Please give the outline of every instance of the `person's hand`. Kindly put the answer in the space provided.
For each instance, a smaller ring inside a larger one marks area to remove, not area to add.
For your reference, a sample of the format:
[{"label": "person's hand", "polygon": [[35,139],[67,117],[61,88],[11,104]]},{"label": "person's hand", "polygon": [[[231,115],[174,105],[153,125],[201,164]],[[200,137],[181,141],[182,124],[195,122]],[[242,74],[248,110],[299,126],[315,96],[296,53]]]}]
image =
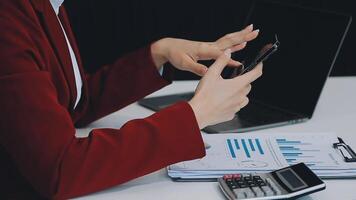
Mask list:
[{"label": "person's hand", "polygon": [[[238,32],[228,34],[214,42],[199,42],[180,39],[169,38],[165,38],[156,42],[152,44],[151,48],[153,59],[157,67],[162,66],[165,62],[169,62],[178,69],[185,71],[189,71],[201,76],[202,76],[208,71],[207,67],[197,62],[200,60],[208,60],[217,59],[222,53],[223,55],[224,50],[229,49],[233,52],[239,51],[245,47],[247,42],[253,40],[258,36],[259,30],[253,30],[253,25],[251,25]],[[241,63],[230,58],[227,65],[237,67],[241,66]]]},{"label": "person's hand", "polygon": [[236,77],[232,79],[223,79],[221,76],[221,72],[230,61],[231,55],[231,50],[229,49],[223,53],[209,69],[205,75],[201,80],[195,92],[195,96],[188,102],[191,106],[195,114],[198,124],[201,129],[207,126],[213,125],[233,119],[236,112],[237,112],[248,104],[249,100],[247,96],[251,89],[251,83],[262,75],[262,63],[257,66],[256,68],[245,74]]}]

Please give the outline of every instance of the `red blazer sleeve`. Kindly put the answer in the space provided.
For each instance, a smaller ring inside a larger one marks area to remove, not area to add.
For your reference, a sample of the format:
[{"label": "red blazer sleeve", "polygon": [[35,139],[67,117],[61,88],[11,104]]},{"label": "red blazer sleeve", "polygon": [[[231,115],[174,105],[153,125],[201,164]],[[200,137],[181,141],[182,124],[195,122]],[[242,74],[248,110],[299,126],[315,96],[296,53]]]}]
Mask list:
[{"label": "red blazer sleeve", "polygon": [[[27,29],[34,26],[27,17],[18,12],[11,16],[19,16],[15,19],[10,19],[0,14],[0,80],[0,145],[9,156],[20,173],[32,186],[39,193],[46,198],[61,199],[72,198],[101,190],[130,180],[162,168],[176,162],[198,158],[205,155],[204,145],[191,107],[185,102],[179,103],[149,117],[128,122],[120,129],[94,129],[87,138],[76,138],[73,120],[67,109],[59,102],[58,91],[49,72],[39,67],[45,63],[34,47],[33,38],[28,34]],[[99,107],[88,109],[84,121],[90,121],[134,100],[137,95],[143,95],[156,88],[161,87],[163,83],[158,74],[154,75],[152,68],[145,68],[141,71],[137,68],[143,64],[138,61],[130,66],[134,69],[120,68],[119,63],[126,59],[120,61],[115,65],[104,69],[92,77],[88,77],[91,94],[91,106]],[[138,76],[144,79],[145,75],[153,79],[154,83],[141,80],[142,88],[127,84],[128,77],[124,77],[124,81],[117,80],[116,76],[131,76],[130,72],[138,72]],[[114,101],[125,101],[116,107],[108,100],[109,96],[115,94],[122,96],[128,95],[128,100],[118,98]],[[136,53],[135,58],[144,60],[149,58],[139,54],[147,54],[147,49]],[[133,58],[127,57],[127,62]],[[101,88],[108,85],[110,88]],[[12,13],[17,11],[9,9]],[[18,22],[24,20],[23,24]]]},{"label": "red blazer sleeve", "polygon": [[101,67],[99,71],[92,75],[86,75],[86,80],[88,84],[88,89],[89,105],[77,123],[77,125],[82,126],[118,110],[128,105],[165,86],[171,82],[171,69],[166,67],[162,77],[159,73],[153,61],[151,53],[150,46],[148,46],[118,59],[114,64]]},{"label": "red blazer sleeve", "polygon": [[[82,76],[85,77],[84,92],[84,98],[73,117],[77,126],[82,126],[87,124],[122,108],[165,86],[170,83],[172,71],[171,67],[165,67],[163,77],[159,74],[153,60],[150,45],[137,51],[128,54],[118,59],[117,61],[110,65],[103,66],[95,73],[91,75],[82,73]],[[60,17],[75,51],[80,66],[81,64],[80,54],[67,16],[66,11],[63,7],[60,10]]]}]

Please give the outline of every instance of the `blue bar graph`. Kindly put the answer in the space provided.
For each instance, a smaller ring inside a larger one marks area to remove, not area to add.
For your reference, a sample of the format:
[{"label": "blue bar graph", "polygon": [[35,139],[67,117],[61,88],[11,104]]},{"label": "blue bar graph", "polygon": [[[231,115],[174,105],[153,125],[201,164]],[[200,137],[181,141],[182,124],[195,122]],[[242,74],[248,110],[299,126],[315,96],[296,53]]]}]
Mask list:
[{"label": "blue bar graph", "polygon": [[234,150],[230,139],[228,139],[227,142],[230,153],[232,157],[232,158],[236,158],[236,155]]},{"label": "blue bar graph", "polygon": [[313,148],[311,143],[308,143],[300,141],[293,139],[276,139],[276,141],[282,154],[286,160],[288,164],[293,164],[301,162],[308,163],[308,166],[312,167],[319,163],[315,161],[316,159],[313,152],[317,152],[321,150],[315,149]]},{"label": "blue bar graph", "polygon": [[252,139],[248,139],[248,141],[252,151],[255,151],[255,148],[253,144]]},{"label": "blue bar graph", "polygon": [[234,139],[235,145],[237,150],[241,149],[240,148],[239,144],[237,139]]},{"label": "blue bar graph", "polygon": [[280,150],[284,150],[295,151],[299,151],[300,149],[301,148],[297,148],[292,146],[280,146],[280,148],[279,146]]},{"label": "blue bar graph", "polygon": [[317,164],[306,164],[308,167],[312,167],[316,165]]},{"label": "blue bar graph", "polygon": [[303,154],[301,153],[289,153],[283,152],[282,154],[285,156],[297,157],[298,156]]},{"label": "blue bar graph", "polygon": [[288,163],[296,161],[298,159],[286,159],[286,160]]},{"label": "blue bar graph", "polygon": [[227,151],[230,155],[232,159],[248,159],[256,157],[254,156],[264,155],[265,153],[262,144],[258,138],[251,139],[247,138],[241,138],[243,139],[235,138],[231,138],[226,140],[227,147]]},{"label": "blue bar graph", "polygon": [[255,139],[255,141],[261,155],[262,154],[263,156],[264,152],[260,143],[259,139]]},{"label": "blue bar graph", "polygon": [[302,142],[300,141],[289,141],[285,139],[276,139],[277,143],[280,144],[299,144]]},{"label": "blue bar graph", "polygon": [[247,145],[245,139],[241,139],[242,145],[245,152],[247,158],[250,158],[251,156],[249,151],[247,147]]}]

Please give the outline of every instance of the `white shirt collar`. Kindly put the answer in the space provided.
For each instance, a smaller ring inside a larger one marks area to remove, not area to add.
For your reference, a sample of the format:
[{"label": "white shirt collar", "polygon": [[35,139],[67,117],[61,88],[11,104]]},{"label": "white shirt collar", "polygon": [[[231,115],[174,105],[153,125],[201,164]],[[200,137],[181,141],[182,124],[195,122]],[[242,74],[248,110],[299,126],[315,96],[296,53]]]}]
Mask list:
[{"label": "white shirt collar", "polygon": [[65,0],[50,0],[50,2],[54,10],[57,15],[59,14],[59,9],[60,7],[64,1]]}]

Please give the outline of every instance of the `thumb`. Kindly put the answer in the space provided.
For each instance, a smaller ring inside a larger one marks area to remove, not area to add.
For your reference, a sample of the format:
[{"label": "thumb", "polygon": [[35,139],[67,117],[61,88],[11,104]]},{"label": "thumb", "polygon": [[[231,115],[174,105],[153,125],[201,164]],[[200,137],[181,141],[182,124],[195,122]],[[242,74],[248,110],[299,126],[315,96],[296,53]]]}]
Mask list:
[{"label": "thumb", "polygon": [[208,71],[208,73],[213,73],[217,75],[219,75],[221,74],[223,70],[229,62],[231,58],[231,49],[226,49],[223,54],[221,54],[215,62],[210,67]]}]

